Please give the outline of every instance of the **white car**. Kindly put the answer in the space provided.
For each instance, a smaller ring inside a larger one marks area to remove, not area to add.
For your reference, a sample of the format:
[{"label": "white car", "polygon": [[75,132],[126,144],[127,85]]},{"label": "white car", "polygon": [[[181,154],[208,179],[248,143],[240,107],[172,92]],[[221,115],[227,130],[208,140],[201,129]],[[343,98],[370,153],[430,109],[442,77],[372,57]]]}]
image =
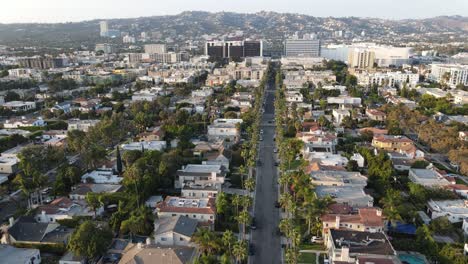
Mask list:
[{"label": "white car", "polygon": [[323,238],[316,236],[312,236],[311,241],[313,243],[323,243]]}]

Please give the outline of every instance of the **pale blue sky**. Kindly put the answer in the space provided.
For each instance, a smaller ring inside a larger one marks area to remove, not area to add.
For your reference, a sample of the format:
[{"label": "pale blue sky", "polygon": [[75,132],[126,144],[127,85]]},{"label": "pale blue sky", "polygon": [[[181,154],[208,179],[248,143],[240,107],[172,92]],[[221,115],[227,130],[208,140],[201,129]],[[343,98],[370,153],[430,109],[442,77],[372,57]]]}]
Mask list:
[{"label": "pale blue sky", "polygon": [[300,13],[317,16],[332,16],[339,17],[346,16],[377,17],[394,19],[409,18],[423,18],[444,15],[461,15],[468,16],[468,0],[447,0],[443,1],[437,0],[280,0],[212,0],[6,0],[1,2],[0,17],[0,23],[29,22],[62,22],[109,18],[124,18],[156,15],[175,14],[188,10],[245,12],[251,13],[263,10],[270,11]]}]

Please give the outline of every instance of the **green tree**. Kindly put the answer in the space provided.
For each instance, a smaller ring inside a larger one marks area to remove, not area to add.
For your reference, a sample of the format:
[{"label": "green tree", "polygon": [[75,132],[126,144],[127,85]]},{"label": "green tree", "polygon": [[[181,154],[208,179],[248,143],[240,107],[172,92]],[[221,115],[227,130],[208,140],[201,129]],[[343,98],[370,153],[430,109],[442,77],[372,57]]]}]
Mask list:
[{"label": "green tree", "polygon": [[237,263],[241,263],[246,259],[248,255],[248,251],[247,244],[246,240],[241,240],[234,244],[232,252],[236,259]]},{"label": "green tree", "polygon": [[95,223],[91,221],[85,221],[74,231],[70,238],[68,245],[68,247],[75,255],[85,257],[91,259],[104,254],[107,250],[111,242],[113,236],[111,231],[104,227],[99,226]]},{"label": "green tree", "polygon": [[197,245],[202,253],[202,254],[206,255],[210,255],[216,252],[220,247],[216,234],[209,230],[205,228],[198,228],[192,238],[193,242]]}]

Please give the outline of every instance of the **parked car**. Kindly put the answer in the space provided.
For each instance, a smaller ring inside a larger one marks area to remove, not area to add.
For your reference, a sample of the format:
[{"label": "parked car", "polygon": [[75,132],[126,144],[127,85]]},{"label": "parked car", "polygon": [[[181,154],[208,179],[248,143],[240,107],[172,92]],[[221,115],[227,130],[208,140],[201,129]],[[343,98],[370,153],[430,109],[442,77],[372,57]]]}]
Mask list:
[{"label": "parked car", "polygon": [[275,201],[275,208],[280,208],[281,206],[279,202],[277,201]]},{"label": "parked car", "polygon": [[323,243],[323,238],[316,236],[312,236],[311,241],[313,243]]},{"label": "parked car", "polygon": [[250,229],[255,230],[257,229],[257,227],[256,223],[255,218],[252,218],[251,224],[250,225]]},{"label": "parked car", "polygon": [[248,249],[249,253],[250,257],[251,256],[255,254],[255,250],[254,245],[255,244],[249,243],[249,251]]}]

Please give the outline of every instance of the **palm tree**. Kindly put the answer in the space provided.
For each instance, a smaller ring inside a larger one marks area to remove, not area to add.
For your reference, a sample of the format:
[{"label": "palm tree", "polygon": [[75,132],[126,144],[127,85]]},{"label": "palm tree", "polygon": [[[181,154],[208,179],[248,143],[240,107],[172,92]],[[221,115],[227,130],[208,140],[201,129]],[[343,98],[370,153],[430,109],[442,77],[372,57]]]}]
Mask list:
[{"label": "palm tree", "polygon": [[241,196],[237,194],[234,194],[231,201],[232,203],[236,208],[236,217],[239,213],[239,207],[241,204]]},{"label": "palm tree", "polygon": [[240,165],[242,166],[239,166],[239,171],[241,182],[242,187],[244,184],[244,175],[245,175],[247,171],[245,166],[244,165]]},{"label": "palm tree", "polygon": [[251,197],[249,196],[241,196],[241,202],[243,209],[243,210],[247,210],[252,204],[252,202],[253,202]]},{"label": "palm tree", "polygon": [[244,183],[244,187],[247,191],[252,192],[255,188],[255,182],[254,178],[251,178],[247,179]]},{"label": "palm tree", "polygon": [[215,234],[211,231],[205,228],[198,228],[194,235],[192,239],[195,244],[197,244],[201,252],[206,255],[210,255],[214,252],[219,249],[219,246],[217,238]]},{"label": "palm tree", "polygon": [[246,238],[245,237],[246,229],[246,225],[250,223],[251,219],[251,217],[248,211],[244,210],[239,214],[239,215],[237,218],[238,223],[241,225],[242,225],[242,239]]},{"label": "palm tree", "polygon": [[246,240],[243,240],[239,241],[235,244],[234,244],[232,252],[235,257],[237,263],[240,263],[246,259],[248,254],[247,244]]},{"label": "palm tree", "polygon": [[388,220],[393,224],[396,224],[396,221],[401,220],[402,220],[402,218],[399,211],[399,208],[403,201],[399,191],[394,189],[391,189],[387,190],[386,195],[379,201],[382,205],[383,211]]},{"label": "palm tree", "polygon": [[233,232],[231,230],[227,230],[223,233],[222,238],[222,242],[224,246],[228,248],[227,254],[231,255],[231,247],[234,242],[235,242],[235,238]]}]

